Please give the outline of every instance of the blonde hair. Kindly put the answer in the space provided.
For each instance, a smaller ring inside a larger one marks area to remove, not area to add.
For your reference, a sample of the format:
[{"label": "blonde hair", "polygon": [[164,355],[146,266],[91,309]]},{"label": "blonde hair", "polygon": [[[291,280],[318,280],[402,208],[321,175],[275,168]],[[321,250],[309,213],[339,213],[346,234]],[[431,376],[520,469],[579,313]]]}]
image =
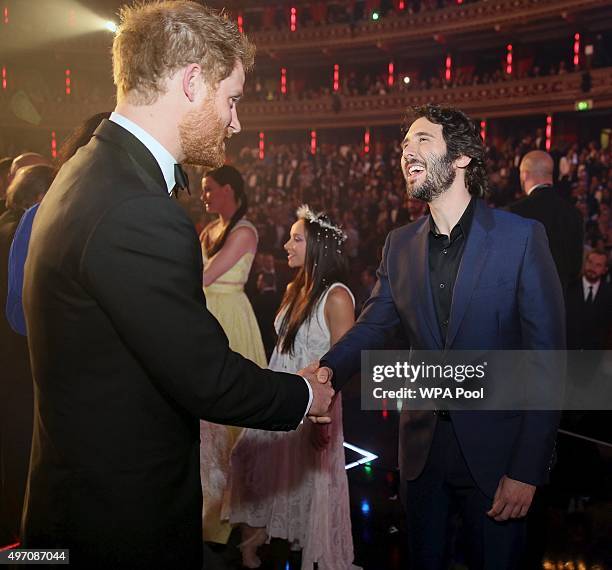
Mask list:
[{"label": "blonde hair", "polygon": [[127,97],[132,104],[151,104],[165,91],[164,80],[179,69],[192,63],[201,65],[208,85],[216,88],[219,82],[230,75],[239,61],[247,72],[254,64],[255,47],[224,12],[214,10],[189,0],[157,0],[152,2],[139,2],[131,6],[124,6],[120,11],[121,22],[113,43],[113,72],[118,102]]}]

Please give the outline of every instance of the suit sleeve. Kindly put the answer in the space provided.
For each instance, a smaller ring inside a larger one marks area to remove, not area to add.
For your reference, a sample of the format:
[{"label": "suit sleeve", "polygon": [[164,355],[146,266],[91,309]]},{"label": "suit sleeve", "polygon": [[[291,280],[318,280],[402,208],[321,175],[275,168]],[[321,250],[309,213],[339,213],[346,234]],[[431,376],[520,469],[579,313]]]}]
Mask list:
[{"label": "suit sleeve", "polygon": [[[519,282],[519,309],[524,350],[529,351],[529,365],[535,367],[530,374],[530,378],[538,378],[539,386],[533,386],[531,392],[538,397],[543,396],[549,403],[553,398],[560,402],[564,387],[564,363],[560,362],[558,351],[565,350],[565,311],[561,285],[550,251],[544,227],[538,222],[533,222],[528,236]],[[545,484],[552,462],[556,435],[560,419],[560,411],[550,408],[545,411],[524,411],[522,421],[521,430],[513,451],[508,476],[514,479],[535,485]]]},{"label": "suit sleeve", "polygon": [[304,417],[309,396],[304,380],[298,376],[263,370],[230,349],[226,335],[217,321],[207,309],[202,286],[202,263],[200,245],[193,227],[178,205],[166,196],[147,196],[125,200],[106,214],[93,230],[85,246],[80,265],[84,285],[107,315],[124,343],[140,362],[158,388],[195,416],[217,423],[273,430],[293,430]]},{"label": "suit sleeve", "polygon": [[361,351],[380,349],[384,347],[387,340],[400,324],[400,318],[391,294],[387,270],[387,258],[392,234],[388,235],[383,251],[381,262],[377,271],[377,282],[356,323],[334,346],[321,360],[321,365],[327,366],[334,371],[333,380],[334,388],[338,390],[356,373],[360,370],[361,362]]}]

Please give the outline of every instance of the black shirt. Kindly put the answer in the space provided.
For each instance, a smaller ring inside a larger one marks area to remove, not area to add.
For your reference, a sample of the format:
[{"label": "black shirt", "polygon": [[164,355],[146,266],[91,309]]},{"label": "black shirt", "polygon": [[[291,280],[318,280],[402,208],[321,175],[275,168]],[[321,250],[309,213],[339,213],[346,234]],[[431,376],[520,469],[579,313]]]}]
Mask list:
[{"label": "black shirt", "polygon": [[434,304],[443,340],[446,338],[450,316],[452,297],[455,282],[472,221],[476,200],[472,198],[457,224],[452,228],[450,237],[446,235],[439,233],[433,218],[430,213],[429,254],[429,261],[430,279]]}]

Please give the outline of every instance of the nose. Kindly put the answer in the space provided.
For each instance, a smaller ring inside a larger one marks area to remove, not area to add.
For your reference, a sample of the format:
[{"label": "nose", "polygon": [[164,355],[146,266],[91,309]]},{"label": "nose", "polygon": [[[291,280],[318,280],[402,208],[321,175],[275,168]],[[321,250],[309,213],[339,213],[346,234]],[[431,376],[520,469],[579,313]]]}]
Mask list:
[{"label": "nose", "polygon": [[289,249],[291,240],[289,240],[284,244],[283,249],[284,247],[285,251],[289,252]]},{"label": "nose", "polygon": [[414,158],[416,156],[415,149],[414,145],[412,143],[408,142],[409,143],[406,143],[403,149],[402,156],[406,160]]},{"label": "nose", "polygon": [[229,127],[232,130],[232,134],[237,134],[242,131],[241,130],[241,126],[240,122],[238,118],[237,109],[235,105],[232,107],[231,120]]}]

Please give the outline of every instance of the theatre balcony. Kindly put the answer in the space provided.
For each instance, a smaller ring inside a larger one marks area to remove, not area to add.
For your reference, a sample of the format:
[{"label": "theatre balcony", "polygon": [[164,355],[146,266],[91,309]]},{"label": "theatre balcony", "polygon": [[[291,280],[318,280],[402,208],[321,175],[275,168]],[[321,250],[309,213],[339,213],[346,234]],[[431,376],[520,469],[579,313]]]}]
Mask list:
[{"label": "theatre balcony", "polygon": [[[500,83],[422,90],[408,90],[382,96],[378,95],[345,97],[337,95],[302,101],[243,102],[240,106],[240,115],[244,130],[288,130],[295,129],[353,127],[400,124],[408,106],[432,103],[459,107],[474,117],[487,118],[556,113],[575,110],[579,101],[596,109],[612,106],[612,68],[592,70],[588,76],[581,72],[553,76],[504,81]],[[584,93],[585,82],[590,80],[590,92]]]},{"label": "theatre balcony", "polygon": [[443,46],[471,46],[481,50],[507,36],[528,39],[538,38],[543,41],[564,35],[579,26],[594,33],[609,29],[612,22],[609,0],[488,0],[472,2],[455,2],[436,10],[423,10],[413,14],[408,8],[408,1],[404,10],[393,10],[375,20],[368,18],[350,22],[318,25],[296,26],[292,33],[289,22],[280,28],[252,30],[249,26],[249,11],[243,13],[245,31],[258,47],[258,54],[273,63],[289,58],[293,64],[317,65],[317,57],[313,57],[313,51],[321,57],[334,57],[351,56],[360,61],[370,61],[385,54],[392,54],[396,57],[414,57],[431,51],[432,41]]},{"label": "theatre balcony", "polygon": [[[253,101],[246,100],[239,105],[239,114],[244,131],[317,129],[387,125],[399,125],[408,106],[424,104],[429,102],[458,107],[479,119],[540,114],[550,114],[575,110],[578,101],[588,108],[603,109],[612,107],[612,68],[601,68],[586,72],[578,72],[485,84],[421,90],[409,89],[384,95],[355,96],[329,95],[307,100]],[[81,120],[95,113],[113,109],[112,96],[66,100],[62,104],[48,100],[34,103],[22,90],[0,94],[0,126],[4,129],[24,129],[65,131],[72,128]],[[590,86],[588,93],[583,90]]]}]

